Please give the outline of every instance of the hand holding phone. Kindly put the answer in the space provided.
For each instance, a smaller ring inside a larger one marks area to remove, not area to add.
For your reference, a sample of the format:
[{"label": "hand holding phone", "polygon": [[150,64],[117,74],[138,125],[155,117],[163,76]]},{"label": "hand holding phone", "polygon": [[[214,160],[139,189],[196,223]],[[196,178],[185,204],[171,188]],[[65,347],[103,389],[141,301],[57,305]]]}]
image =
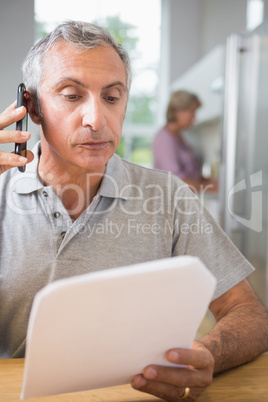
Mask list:
[{"label": "hand holding phone", "polygon": [[[26,96],[25,98],[26,92],[26,88],[25,86],[22,82],[18,87],[17,94],[17,108],[21,106],[27,106],[26,101]],[[25,143],[15,143],[15,154],[20,155],[27,157],[27,142],[23,142]],[[27,131],[28,125],[28,113],[26,113],[25,117],[17,122],[16,125],[16,130],[21,131]],[[25,172],[26,167],[24,166],[19,166],[18,168],[20,172]]]}]

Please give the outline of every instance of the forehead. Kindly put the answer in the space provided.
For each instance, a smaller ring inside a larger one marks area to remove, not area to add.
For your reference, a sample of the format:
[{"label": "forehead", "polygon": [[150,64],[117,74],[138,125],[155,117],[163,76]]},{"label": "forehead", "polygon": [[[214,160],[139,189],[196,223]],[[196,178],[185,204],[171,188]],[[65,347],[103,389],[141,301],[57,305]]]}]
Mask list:
[{"label": "forehead", "polygon": [[196,106],[191,106],[191,107],[184,109],[176,109],[176,112],[186,114],[192,113],[197,112],[195,111],[199,108]]},{"label": "forehead", "polygon": [[86,50],[77,48],[68,44],[64,40],[57,43],[44,55],[43,62],[42,76],[43,80],[48,80],[57,81],[61,79],[65,76],[78,76],[88,79],[97,78],[108,80],[121,80],[126,87],[126,72],[124,64],[116,51],[110,46],[100,46]]}]

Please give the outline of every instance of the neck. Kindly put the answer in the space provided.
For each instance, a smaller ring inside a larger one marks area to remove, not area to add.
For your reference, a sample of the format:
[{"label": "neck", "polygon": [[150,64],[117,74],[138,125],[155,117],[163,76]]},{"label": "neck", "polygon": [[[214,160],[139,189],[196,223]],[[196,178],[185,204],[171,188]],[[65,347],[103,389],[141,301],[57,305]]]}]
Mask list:
[{"label": "neck", "polygon": [[178,127],[178,123],[174,122],[170,122],[172,123],[168,123],[165,125],[165,129],[171,133],[173,135],[180,138],[181,136],[181,130],[179,126]]},{"label": "neck", "polygon": [[41,153],[38,169],[39,176],[44,185],[51,185],[55,193],[60,199],[66,209],[73,220],[77,219],[88,206],[91,202],[97,193],[103,178],[104,172],[99,173],[95,172],[93,173],[85,169],[82,169],[78,167],[73,167],[68,169],[64,169],[56,164],[47,163]]}]

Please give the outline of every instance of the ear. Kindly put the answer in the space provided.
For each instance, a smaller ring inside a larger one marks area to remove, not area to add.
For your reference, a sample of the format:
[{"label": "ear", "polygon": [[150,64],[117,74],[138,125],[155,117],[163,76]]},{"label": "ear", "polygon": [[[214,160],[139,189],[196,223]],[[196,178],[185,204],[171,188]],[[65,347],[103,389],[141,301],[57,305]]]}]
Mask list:
[{"label": "ear", "polygon": [[36,100],[34,96],[29,92],[27,92],[28,97],[27,102],[27,109],[30,116],[32,120],[35,124],[39,125],[41,124],[41,120],[39,114],[37,110],[36,104]]}]

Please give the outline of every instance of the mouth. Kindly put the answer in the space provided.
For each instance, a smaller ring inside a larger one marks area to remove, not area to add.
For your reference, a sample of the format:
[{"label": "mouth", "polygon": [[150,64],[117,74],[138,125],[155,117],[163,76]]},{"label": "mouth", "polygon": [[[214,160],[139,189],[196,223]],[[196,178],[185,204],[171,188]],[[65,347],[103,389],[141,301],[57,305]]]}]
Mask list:
[{"label": "mouth", "polygon": [[91,141],[87,142],[78,144],[79,147],[86,148],[92,150],[97,150],[102,149],[106,147],[108,143],[108,141],[101,141],[103,142],[97,141]]}]

